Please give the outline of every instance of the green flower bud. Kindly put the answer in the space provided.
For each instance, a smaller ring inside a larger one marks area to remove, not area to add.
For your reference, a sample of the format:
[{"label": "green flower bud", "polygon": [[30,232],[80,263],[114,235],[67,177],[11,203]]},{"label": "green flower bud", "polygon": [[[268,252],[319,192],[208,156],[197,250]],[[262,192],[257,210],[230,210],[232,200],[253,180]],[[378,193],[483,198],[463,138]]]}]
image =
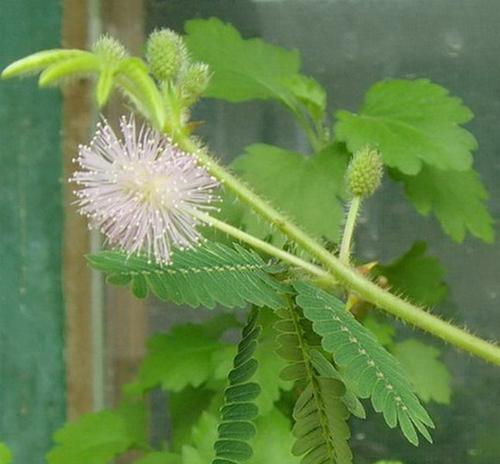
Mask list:
[{"label": "green flower bud", "polygon": [[93,45],[92,50],[95,54],[102,59],[105,64],[110,66],[118,65],[120,61],[128,55],[127,51],[121,43],[115,39],[109,36],[105,35],[99,38]]},{"label": "green flower bud", "polygon": [[168,29],[162,29],[153,32],[149,37],[146,46],[146,57],[150,65],[151,71],[154,77],[160,81],[166,81],[175,79],[180,69],[185,66],[188,60],[188,52],[182,37],[173,31]]},{"label": "green flower bud", "polygon": [[209,66],[203,63],[192,63],[185,71],[180,78],[180,82],[183,95],[186,99],[193,102],[197,100],[201,94],[205,91],[209,84],[211,76]]},{"label": "green flower bud", "polygon": [[357,151],[354,155],[349,165],[347,172],[347,185],[350,192],[353,196],[357,196],[363,198],[369,197],[379,188],[383,173],[383,165],[381,157],[378,151],[369,147],[366,147]]}]

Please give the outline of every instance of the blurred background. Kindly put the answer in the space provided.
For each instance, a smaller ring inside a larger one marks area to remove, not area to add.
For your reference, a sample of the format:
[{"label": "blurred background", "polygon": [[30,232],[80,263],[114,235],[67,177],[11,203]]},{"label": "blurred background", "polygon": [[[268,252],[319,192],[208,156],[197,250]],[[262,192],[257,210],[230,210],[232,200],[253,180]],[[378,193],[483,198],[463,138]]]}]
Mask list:
[{"label": "blurred background", "polygon": [[[99,275],[89,271],[82,256],[100,247],[100,237],[88,234],[84,221],[75,214],[67,179],[78,144],[86,142],[98,116],[92,103],[90,86],[84,81],[73,82],[63,89],[38,90],[35,79],[0,82],[0,439],[14,449],[15,464],[42,463],[54,430],[69,418],[117,403],[121,385],[131,379],[143,354],[146,337],[179,321],[204,317],[203,313],[165,306],[153,299],[140,303],[123,290],[104,286]],[[245,37],[260,36],[277,45],[301,50],[304,73],[315,77],[329,91],[329,109],[357,110],[368,87],[383,78],[429,78],[463,99],[477,116],[468,126],[480,143],[474,163],[490,193],[490,207],[494,218],[500,217],[500,54],[500,3],[496,0],[66,0],[2,0],[0,6],[0,69],[17,58],[42,49],[60,47],[85,48],[103,31],[116,36],[133,52],[140,53],[144,37],[156,27],[169,27],[181,32],[186,19],[215,16],[235,25]],[[450,296],[435,311],[488,339],[500,339],[500,244],[486,245],[469,237],[461,246],[450,241],[434,219],[419,217],[405,200],[401,187],[392,183],[384,187],[365,208],[357,242],[360,259],[389,261],[401,255],[417,240],[428,241],[429,253],[439,258],[446,270]],[[412,448],[375,418],[368,424],[354,424],[353,443],[358,464],[364,464],[389,455],[396,456],[408,464],[434,463],[493,464],[500,462],[500,371],[434,341],[444,352],[444,359],[453,376],[453,396],[451,406],[429,406],[437,427],[435,445]],[[262,102],[235,105],[207,100],[198,105],[195,119],[207,121],[201,131],[208,144],[226,161],[241,153],[245,146],[258,140],[298,151],[307,149],[307,142],[290,117],[275,104]],[[125,110],[117,98],[106,112],[111,121]]]}]

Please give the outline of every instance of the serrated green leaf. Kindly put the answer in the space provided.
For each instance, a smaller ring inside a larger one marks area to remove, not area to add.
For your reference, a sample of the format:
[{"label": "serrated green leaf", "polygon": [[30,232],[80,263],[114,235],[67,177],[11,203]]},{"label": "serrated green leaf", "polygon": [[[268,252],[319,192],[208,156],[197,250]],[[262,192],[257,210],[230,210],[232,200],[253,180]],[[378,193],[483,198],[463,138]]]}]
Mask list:
[{"label": "serrated green leaf", "polygon": [[185,39],[190,52],[196,60],[204,62],[209,65],[213,75],[205,96],[222,99],[232,102],[238,102],[254,99],[264,99],[275,98],[283,102],[288,106],[293,106],[292,96],[284,82],[297,75],[300,67],[300,60],[298,52],[286,50],[269,44],[260,39],[254,39],[244,40],[232,25],[224,23],[215,17],[208,20],[197,19],[189,21],[185,24],[186,35]]},{"label": "serrated green leaf", "polygon": [[203,306],[212,309],[217,303],[229,307],[245,307],[248,303],[275,308],[281,307],[284,303],[283,294],[289,292],[288,287],[280,283],[267,273],[268,266],[260,256],[237,245],[230,247],[217,243],[208,242],[194,249],[183,251],[174,251],[172,255],[173,265],[163,266],[149,262],[146,257],[133,256],[127,257],[125,253],[108,251],[89,256],[88,260],[92,267],[112,275],[114,280],[120,276],[132,278],[132,290],[137,297],[144,297],[147,289],[143,287],[144,282],[161,300],[170,300],[178,304],[186,304],[193,307]]},{"label": "serrated green leaf", "polygon": [[400,362],[407,373],[419,397],[426,402],[434,401],[441,404],[449,404],[452,391],[451,388],[451,376],[445,364],[439,360],[440,351],[434,347],[422,343],[414,339],[410,339],[395,344],[392,351],[394,355]]},{"label": "serrated green leaf", "polygon": [[400,293],[409,298],[415,303],[427,306],[434,306],[441,302],[446,296],[448,292],[447,286],[443,279],[446,271],[437,258],[426,255],[426,250],[427,246],[425,242],[415,242],[410,249],[402,256],[391,263],[386,265],[379,265],[374,269],[373,274],[377,276],[383,275],[387,278],[390,286],[396,293]]},{"label": "serrated green leaf", "polygon": [[167,452],[154,452],[150,453],[142,458],[134,461],[134,464],[183,464],[181,456],[173,453]]},{"label": "serrated green leaf", "polygon": [[309,111],[315,121],[321,121],[325,114],[327,99],[326,91],[318,82],[311,78],[301,75],[294,75],[289,80],[284,82],[291,92]]},{"label": "serrated green leaf", "polygon": [[465,171],[472,166],[472,151],[477,148],[477,143],[472,134],[459,126],[469,121],[473,116],[470,110],[457,97],[451,97],[446,89],[425,79],[411,80],[390,80],[377,83],[367,93],[359,115],[340,110],[336,115],[338,120],[334,130],[338,139],[345,142],[350,151],[354,152],[366,145],[375,146],[381,151],[385,164],[409,175],[415,175],[426,165],[445,170]]},{"label": "serrated green leaf", "polygon": [[[333,241],[338,240],[344,219],[344,210],[341,200],[344,196],[344,175],[348,160],[348,155],[341,145],[335,144],[313,156],[306,157],[298,153],[291,152],[269,145],[259,144],[246,147],[247,154],[236,159],[232,164],[232,168],[246,181],[251,185],[257,193],[270,200],[272,204],[310,233],[319,238],[325,237]],[[283,244],[284,240],[277,231],[272,229],[246,208],[242,215],[241,223],[249,233],[261,237],[272,236],[275,242]]]},{"label": "serrated green leaf", "polygon": [[186,324],[174,327],[170,334],[154,335],[147,343],[148,351],[140,367],[136,380],[126,388],[130,392],[141,393],[155,387],[159,386],[168,391],[178,392],[189,386],[196,388],[214,377],[218,365],[222,362],[220,352],[228,358],[232,356],[233,350],[225,350],[226,344],[218,341],[221,333],[212,333],[204,325]]},{"label": "serrated green leaf", "polygon": [[110,460],[131,448],[142,444],[142,437],[138,437],[137,430],[136,416],[130,415],[130,411],[110,410],[105,410],[100,412],[82,415],[77,421],[66,424],[54,434],[55,447],[47,455],[47,463],[52,464],[87,464],[91,462],[95,464],[108,464]]},{"label": "serrated green leaf", "polygon": [[391,428],[399,424],[404,435],[411,443],[418,445],[417,429],[427,440],[432,441],[426,427],[434,428],[434,424],[426,411],[420,403],[400,364],[380,345],[372,334],[366,329],[345,309],[345,305],[334,296],[303,282],[299,282],[294,285],[298,293],[297,304],[303,309],[305,317],[312,322],[314,331],[322,337],[322,348],[332,354],[337,365],[341,367],[346,384],[361,398],[370,397],[375,411],[383,413],[386,422]]},{"label": "serrated green leaf", "polygon": [[203,412],[208,411],[213,409],[214,391],[208,389],[203,386],[198,388],[188,387],[179,392],[169,392],[169,410],[171,419],[172,433],[169,449],[175,452],[179,452],[184,444],[191,442],[192,430],[200,419]]},{"label": "serrated green leaf", "polygon": [[12,461],[12,455],[9,449],[4,443],[0,442],[0,464],[10,464]]},{"label": "serrated green leaf", "polygon": [[427,215],[431,213],[438,219],[443,230],[456,242],[462,242],[467,232],[487,243],[492,243],[494,239],[493,220],[485,204],[488,195],[485,188],[481,182],[479,175],[473,169],[461,172],[455,171],[445,171],[425,166],[417,176],[395,176],[404,183],[407,196],[420,214]]}]

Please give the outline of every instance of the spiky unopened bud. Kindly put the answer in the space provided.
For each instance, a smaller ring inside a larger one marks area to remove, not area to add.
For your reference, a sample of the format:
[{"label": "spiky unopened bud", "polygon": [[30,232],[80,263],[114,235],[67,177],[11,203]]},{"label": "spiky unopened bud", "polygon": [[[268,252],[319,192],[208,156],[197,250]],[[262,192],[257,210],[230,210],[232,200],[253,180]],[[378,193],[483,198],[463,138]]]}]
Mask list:
[{"label": "spiky unopened bud", "polygon": [[167,81],[175,79],[179,71],[188,60],[188,52],[182,37],[173,31],[168,29],[162,29],[153,32],[149,37],[146,46],[146,57],[150,65],[153,76],[160,81]]},{"label": "spiky unopened bud", "polygon": [[369,147],[365,147],[357,151],[354,155],[349,165],[347,172],[347,185],[350,192],[353,196],[357,196],[363,198],[369,197],[377,190],[380,185],[383,173],[383,165],[381,157],[378,151]]},{"label": "spiky unopened bud", "polygon": [[97,40],[92,47],[92,51],[104,61],[107,65],[117,64],[124,58],[128,55],[127,51],[121,43],[115,39],[109,36],[104,35]]},{"label": "spiky unopened bud", "polygon": [[209,66],[207,64],[198,62],[190,65],[185,71],[180,78],[182,91],[183,95],[189,100],[196,101],[206,89],[208,86],[211,78]]}]

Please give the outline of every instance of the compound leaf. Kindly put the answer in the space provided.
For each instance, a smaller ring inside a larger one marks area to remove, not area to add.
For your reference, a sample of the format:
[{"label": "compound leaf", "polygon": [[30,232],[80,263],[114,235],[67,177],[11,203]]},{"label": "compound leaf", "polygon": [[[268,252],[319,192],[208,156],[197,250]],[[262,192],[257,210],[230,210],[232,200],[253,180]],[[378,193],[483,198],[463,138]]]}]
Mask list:
[{"label": "compound leaf", "polygon": [[472,151],[477,148],[477,143],[473,135],[459,125],[470,121],[473,115],[460,99],[449,95],[446,89],[425,79],[411,80],[390,80],[377,83],[367,93],[359,115],[344,111],[338,112],[335,132],[338,139],[346,143],[350,151],[354,152],[366,145],[374,145],[381,151],[385,164],[408,175],[417,175],[425,164],[444,170],[466,171],[472,165]]},{"label": "compound leaf", "polygon": [[297,302],[304,312],[305,317],[312,322],[314,331],[322,337],[322,346],[327,352],[332,353],[335,361],[343,370],[343,376],[349,388],[362,398],[370,397],[375,411],[382,413],[387,424],[392,428],[398,424],[406,438],[414,445],[418,445],[417,429],[428,441],[432,440],[426,427],[434,427],[432,420],[417,398],[400,364],[380,345],[372,334],[365,328],[345,309],[345,305],[335,297],[311,285],[301,282],[294,284],[298,293]]},{"label": "compound leaf", "polygon": [[283,294],[287,292],[287,287],[274,279],[267,271],[272,271],[271,266],[264,262],[260,256],[237,245],[230,247],[217,243],[207,243],[199,247],[184,251],[176,251],[172,254],[173,264],[164,266],[149,262],[146,257],[136,256],[128,256],[124,253],[115,251],[105,251],[88,257],[91,266],[107,273],[111,282],[118,282],[122,284],[128,280],[132,282],[132,288],[137,297],[145,297],[145,285],[160,299],[172,301],[177,304],[186,304],[192,307],[202,306],[213,309],[217,303],[230,308],[237,307],[245,307],[248,303],[275,308],[281,307],[284,303]]},{"label": "compound leaf", "polygon": [[280,376],[300,382],[303,390],[296,403],[293,414],[295,422],[293,432],[296,440],[292,450],[294,455],[303,457],[301,462],[309,464],[351,464],[352,454],[348,444],[350,433],[347,421],[349,414],[347,404],[356,408],[359,404],[361,417],[365,411],[354,396],[346,391],[339,375],[330,363],[317,351],[309,346],[296,308],[290,304],[287,309],[281,309],[277,312],[281,319],[275,325],[278,334],[277,340],[279,344],[278,352],[289,364],[282,371]]}]

